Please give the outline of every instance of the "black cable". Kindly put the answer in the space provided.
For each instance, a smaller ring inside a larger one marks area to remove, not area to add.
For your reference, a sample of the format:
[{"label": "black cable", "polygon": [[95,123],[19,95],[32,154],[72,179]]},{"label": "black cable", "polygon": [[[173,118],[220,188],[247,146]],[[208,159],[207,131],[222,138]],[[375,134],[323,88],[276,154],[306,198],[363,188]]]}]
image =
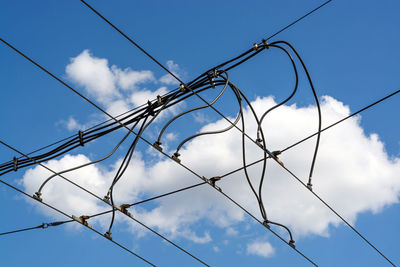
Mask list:
[{"label": "black cable", "polygon": [[[150,265],[155,267],[157,265],[155,265],[149,261],[142,257],[137,254],[136,253],[117,242],[113,240],[107,238],[103,236],[104,235],[92,227],[89,227],[87,224],[81,223],[82,225],[96,233],[101,236],[107,239],[111,242],[128,252],[142,260]],[[36,199],[27,193],[2,180],[0,180],[0,184],[1,183],[11,188],[28,197],[29,198],[36,200]],[[42,204],[69,218],[76,221],[73,217],[69,215],[57,208],[45,202],[40,201]]]},{"label": "black cable", "polygon": [[5,235],[7,235],[22,232],[32,230],[43,229],[47,229],[48,227],[57,226],[67,223],[75,221],[73,220],[68,220],[66,221],[59,221],[48,223],[43,223],[40,225],[33,227],[25,228],[11,231],[0,233],[0,236]]}]

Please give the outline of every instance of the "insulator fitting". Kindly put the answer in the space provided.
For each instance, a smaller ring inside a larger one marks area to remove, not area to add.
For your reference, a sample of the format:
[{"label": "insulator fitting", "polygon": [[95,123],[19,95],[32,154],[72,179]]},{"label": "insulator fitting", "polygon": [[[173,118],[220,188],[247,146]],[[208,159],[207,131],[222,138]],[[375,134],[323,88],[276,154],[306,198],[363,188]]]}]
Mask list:
[{"label": "insulator fitting", "polygon": [[83,134],[85,134],[83,132],[79,130],[78,132],[79,142],[81,146],[84,146]]},{"label": "insulator fitting", "polygon": [[158,141],[157,141],[153,144],[153,147],[160,151],[161,153],[162,149],[161,145],[162,143]]},{"label": "insulator fitting", "polygon": [[131,218],[132,216],[131,214],[127,209],[130,207],[132,206],[129,204],[123,204],[119,206],[119,210],[126,215],[130,216]]},{"label": "insulator fitting", "polygon": [[253,44],[253,48],[256,52],[258,49],[258,44],[256,43]]},{"label": "insulator fitting", "polygon": [[39,192],[35,192],[35,195],[34,193],[33,198],[40,202],[42,202],[41,193]]},{"label": "insulator fitting", "polygon": [[180,84],[180,89],[182,92],[186,92],[186,88],[185,84]]},{"label": "insulator fitting", "polygon": [[13,166],[13,170],[16,172],[18,169],[18,157],[17,159],[14,155],[13,160],[13,164],[14,162]]},{"label": "insulator fitting", "polygon": [[177,152],[175,152],[172,157],[172,159],[179,163],[182,161],[179,159],[180,154]]},{"label": "insulator fitting", "polygon": [[83,215],[79,217],[77,217],[73,215],[72,214],[72,218],[76,221],[89,228],[93,229],[93,227],[86,221],[91,217],[89,216]]},{"label": "insulator fitting", "polygon": [[215,182],[220,180],[222,178],[219,176],[213,177],[209,179],[203,176],[203,178],[202,176],[203,180],[219,191],[222,192],[222,189],[218,186],[215,184]]}]

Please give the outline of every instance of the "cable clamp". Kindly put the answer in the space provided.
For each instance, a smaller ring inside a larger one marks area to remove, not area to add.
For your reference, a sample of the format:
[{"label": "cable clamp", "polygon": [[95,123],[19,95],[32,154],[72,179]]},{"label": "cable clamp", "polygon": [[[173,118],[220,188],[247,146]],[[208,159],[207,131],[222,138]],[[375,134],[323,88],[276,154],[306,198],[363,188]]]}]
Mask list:
[{"label": "cable clamp", "polygon": [[312,184],[310,180],[307,184],[307,188],[311,191],[313,191],[312,186]]},{"label": "cable clamp", "polygon": [[84,134],[80,129],[78,132],[79,142],[81,146],[84,146],[83,134]]},{"label": "cable clamp", "polygon": [[153,147],[160,151],[161,153],[162,151],[162,149],[161,144],[163,144],[159,141],[156,141],[153,145]]},{"label": "cable clamp", "polygon": [[178,158],[178,157],[181,155],[177,152],[175,152],[172,157],[172,159],[179,163],[182,161]]},{"label": "cable clamp", "polygon": [[152,116],[156,115],[154,113],[153,105],[149,99],[147,103],[148,104],[148,108],[147,109],[150,115]]},{"label": "cable clamp", "polygon": [[110,199],[109,195],[107,195],[103,197],[103,201],[109,204],[110,204]]},{"label": "cable clamp", "polygon": [[43,223],[41,226],[42,229],[45,229],[49,227],[50,225],[47,223]]},{"label": "cable clamp", "polygon": [[262,39],[262,42],[266,49],[269,49],[269,45],[267,41],[268,40]]},{"label": "cable clamp", "polygon": [[222,192],[222,189],[218,186],[215,184],[215,182],[220,180],[222,178],[219,176],[213,177],[209,179],[207,179],[207,178],[203,176],[203,178],[202,176],[203,180],[219,191]]},{"label": "cable clamp", "polygon": [[210,84],[212,88],[215,88],[215,85],[214,78],[218,77],[217,76],[217,71],[215,68],[214,70],[207,73],[207,74],[209,81]]},{"label": "cable clamp", "polygon": [[270,229],[271,228],[269,224],[268,225],[268,220],[264,220],[262,224],[268,229]]},{"label": "cable clamp", "polygon": [[76,221],[89,228],[93,229],[93,228],[87,221],[87,219],[91,218],[88,216],[83,215],[79,217],[79,218],[73,215],[72,214],[72,218]]},{"label": "cable clamp", "polygon": [[184,84],[180,84],[180,89],[182,92],[186,92],[186,85]]},{"label": "cable clamp", "polygon": [[163,103],[162,98],[160,95],[159,95],[157,95],[157,102],[160,107]]},{"label": "cable clamp", "polygon": [[112,241],[111,232],[107,231],[104,235],[104,237],[106,237],[108,239]]},{"label": "cable clamp", "polygon": [[272,154],[277,162],[283,167],[284,167],[284,163],[279,159],[277,155],[280,155],[281,153],[281,151],[273,151]]},{"label": "cable clamp", "polygon": [[14,155],[13,160],[13,164],[14,162],[13,169],[15,171],[19,170],[18,169],[18,157],[17,159]]},{"label": "cable clamp", "polygon": [[35,194],[33,194],[33,198],[40,202],[42,202],[41,193],[39,192],[35,192]]}]

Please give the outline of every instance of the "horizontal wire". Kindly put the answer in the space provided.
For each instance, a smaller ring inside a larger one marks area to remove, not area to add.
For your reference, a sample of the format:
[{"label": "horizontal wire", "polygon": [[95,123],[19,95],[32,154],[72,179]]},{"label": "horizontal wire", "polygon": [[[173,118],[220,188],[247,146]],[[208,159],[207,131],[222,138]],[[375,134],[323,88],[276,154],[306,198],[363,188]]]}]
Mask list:
[{"label": "horizontal wire", "polygon": [[11,231],[0,233],[0,236],[5,235],[7,235],[21,232],[38,229],[46,229],[49,227],[53,227],[61,225],[67,223],[75,221],[73,220],[68,220],[66,221],[59,221],[48,223],[43,223],[40,225],[33,227],[25,228]]}]

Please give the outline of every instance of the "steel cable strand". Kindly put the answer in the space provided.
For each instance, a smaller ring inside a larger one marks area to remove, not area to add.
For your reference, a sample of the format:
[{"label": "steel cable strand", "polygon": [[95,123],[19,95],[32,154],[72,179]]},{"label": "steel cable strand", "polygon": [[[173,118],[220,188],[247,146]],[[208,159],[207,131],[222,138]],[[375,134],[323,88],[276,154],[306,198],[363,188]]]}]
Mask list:
[{"label": "steel cable strand", "polygon": [[286,45],[295,53],[301,64],[306,74],[309,83],[317,106],[318,114],[318,131],[316,143],[314,152],[308,180],[307,186],[312,192],[312,177],[316,159],[318,151],[320,140],[321,131],[322,119],[321,110],[317,94],[316,93],[313,83],[307,68],[304,62],[301,57],[293,46],[289,43],[285,41],[277,41],[270,44],[279,44],[281,43]]},{"label": "steel cable strand", "polygon": [[[209,107],[209,105],[205,105],[190,109],[189,109],[177,115],[168,121],[164,126],[160,132],[156,142],[153,144],[157,147],[161,149],[161,143],[162,145],[161,138],[162,136],[165,131],[170,124],[174,121],[182,116],[191,112],[203,109]],[[222,95],[225,91],[227,87],[229,81],[229,77],[227,73],[225,73],[227,77],[226,78],[224,83],[222,84],[224,85],[219,94],[210,102],[210,106],[211,106],[216,102],[217,102]],[[212,84],[211,87],[213,87]]]}]

